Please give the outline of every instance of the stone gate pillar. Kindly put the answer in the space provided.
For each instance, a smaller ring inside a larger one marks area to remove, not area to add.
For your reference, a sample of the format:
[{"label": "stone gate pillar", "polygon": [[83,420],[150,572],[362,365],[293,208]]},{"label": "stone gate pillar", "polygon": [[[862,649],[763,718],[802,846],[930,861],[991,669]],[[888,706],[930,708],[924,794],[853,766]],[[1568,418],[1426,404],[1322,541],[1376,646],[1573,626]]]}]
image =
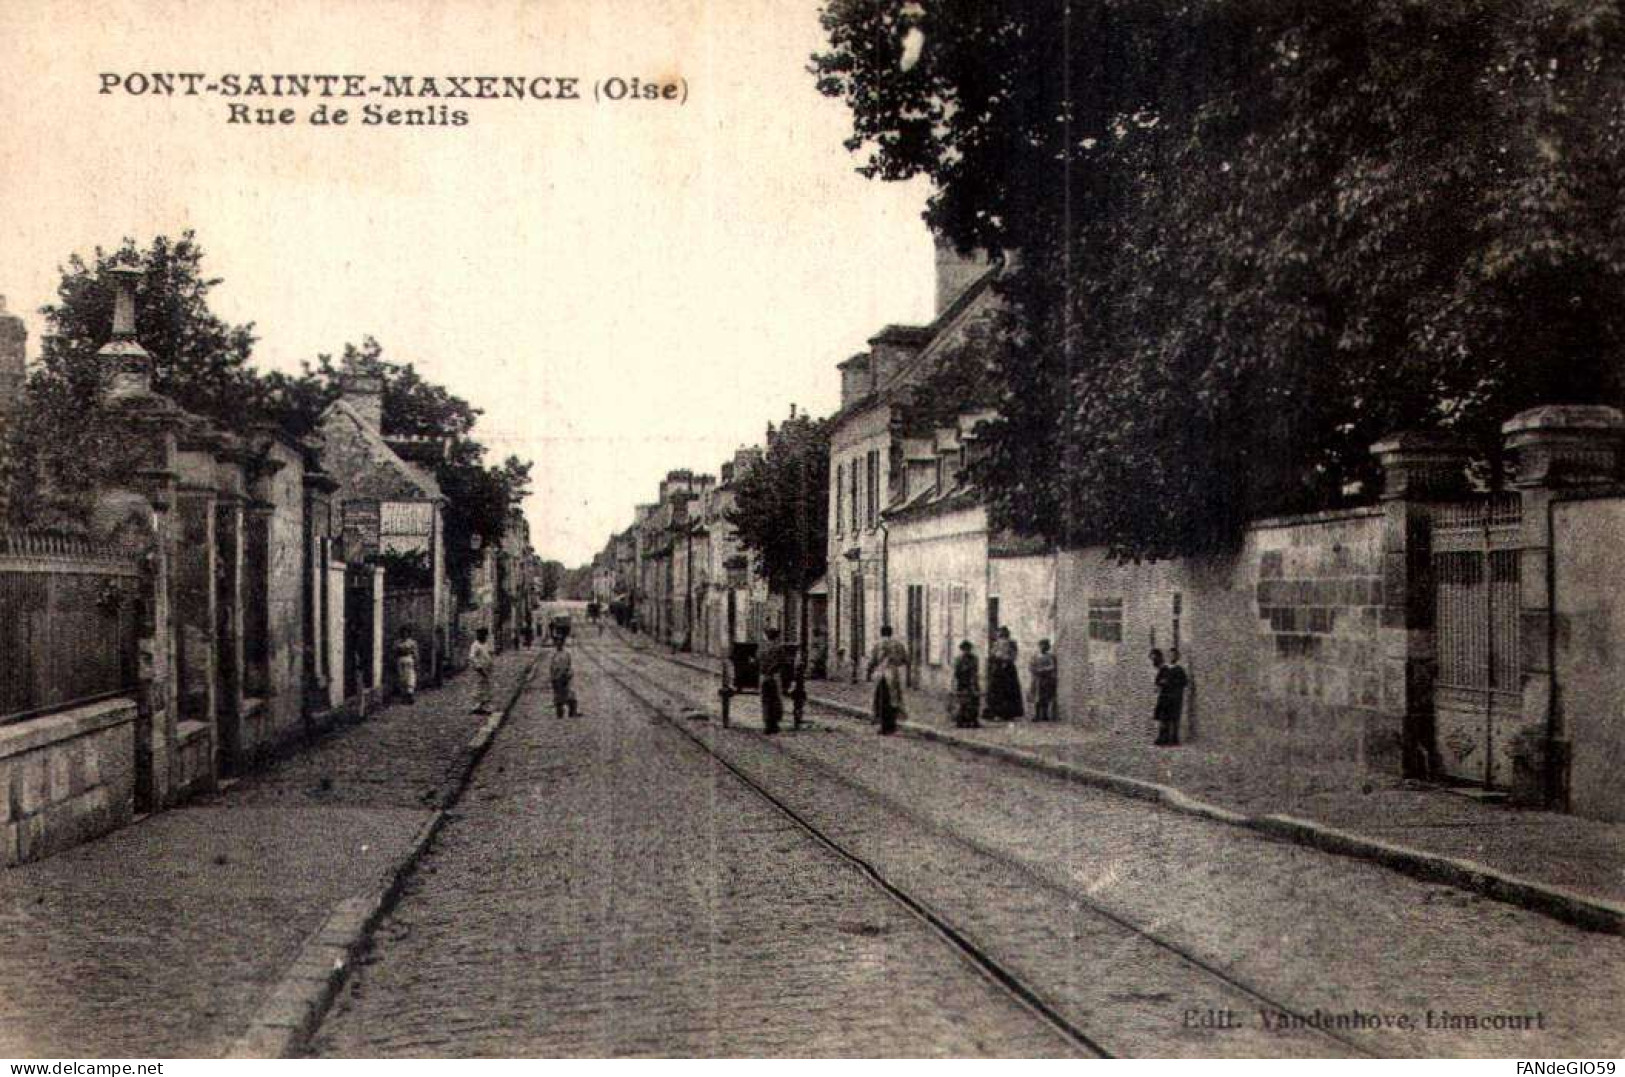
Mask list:
[{"label": "stone gate pillar", "polygon": [[176,615],[173,606],[177,560],[182,543],[178,513],[178,435],[185,422],[185,413],[169,399],[151,389],[151,357],[136,339],[134,289],[143,272],[135,267],[113,267],[105,273],[115,292],[114,317],[109,341],[98,350],[98,360],[111,374],[106,407],[127,433],[124,445],[127,480],[122,489],[101,492],[95,509],[97,535],[126,546],[142,558],[142,615],[138,645],[140,684],[135,751],[135,809],[146,813],[174,802],[180,669],[175,636]]},{"label": "stone gate pillar", "polygon": [[1618,409],[1597,405],[1550,405],[1523,411],[1501,426],[1506,448],[1516,459],[1514,486],[1522,501],[1522,528],[1520,556],[1520,650],[1522,690],[1522,721],[1502,745],[1493,745],[1494,750],[1506,752],[1514,799],[1524,803],[1540,803],[1566,808],[1568,799],[1569,741],[1553,667],[1552,501],[1565,489],[1617,481],[1625,418]]},{"label": "stone gate pillar", "polygon": [[1380,706],[1365,737],[1367,760],[1391,762],[1390,768],[1416,778],[1428,777],[1436,769],[1434,725],[1434,684],[1437,670],[1430,528],[1432,506],[1464,495],[1468,450],[1450,435],[1435,431],[1402,432],[1374,444],[1371,450],[1383,468],[1384,484],[1381,496],[1384,512],[1381,630],[1383,679]]}]

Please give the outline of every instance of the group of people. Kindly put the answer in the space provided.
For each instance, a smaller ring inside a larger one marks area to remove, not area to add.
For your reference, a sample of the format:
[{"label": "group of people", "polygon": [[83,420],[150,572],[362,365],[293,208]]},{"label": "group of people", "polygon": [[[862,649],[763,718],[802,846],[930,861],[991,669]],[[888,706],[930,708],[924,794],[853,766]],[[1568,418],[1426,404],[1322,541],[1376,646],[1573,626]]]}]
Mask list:
[{"label": "group of people", "polygon": [[[987,662],[987,692],[984,706],[980,663],[970,640],[962,641],[952,671],[954,725],[961,728],[977,728],[984,721],[1013,721],[1024,716],[1017,644],[1007,627],[998,629]],[[779,641],[778,629],[769,628],[758,661],[764,729],[769,735],[780,731],[785,696],[792,700],[794,728],[801,728],[806,700],[805,671]],[[904,687],[911,658],[905,644],[893,638],[892,627],[884,624],[867,663],[867,676],[874,679],[873,717],[881,735],[894,733],[904,708]],[[1178,746],[1184,698],[1191,681],[1176,647],[1166,653],[1152,648],[1149,656],[1154,670],[1156,747]],[[1056,722],[1058,662],[1046,638],[1028,664],[1034,722]],[[578,703],[573,688],[573,662],[565,632],[554,632],[555,653],[548,668],[557,717],[578,715]],[[468,661],[476,677],[476,714],[491,714],[492,674],[495,656],[487,628],[478,628]],[[407,703],[416,700],[418,646],[408,627],[402,627],[395,649],[398,684]]]},{"label": "group of people", "polygon": [[[970,640],[962,641],[953,668],[953,714],[955,725],[962,728],[978,727],[982,721],[1012,721],[1025,716],[1019,666],[1019,648],[1007,627],[1000,627],[993,641],[987,663],[987,691],[984,705],[981,681],[981,665]],[[882,735],[895,732],[898,715],[903,711],[903,690],[910,658],[907,647],[893,637],[891,626],[884,624],[868,662],[868,676],[872,678],[879,672],[874,694],[874,718]],[[1058,664],[1048,639],[1039,642],[1038,651],[1029,662],[1030,692],[1034,722],[1055,722]]]},{"label": "group of people", "polygon": [[[956,728],[977,728],[984,722],[1014,721],[1025,715],[1018,661],[1019,649],[1007,626],[998,629],[987,660],[987,689],[984,701],[980,664],[972,641],[962,641],[952,671],[953,696],[952,715]],[[867,663],[868,677],[881,673],[874,690],[873,714],[880,733],[889,734],[896,730],[898,715],[903,712],[903,690],[910,659],[906,646],[894,639],[889,625],[885,625]],[[1177,746],[1185,696],[1191,680],[1181,663],[1177,647],[1166,654],[1158,648],[1150,651],[1156,696],[1153,715],[1158,730],[1153,744],[1160,747]],[[1028,664],[1030,697],[1033,707],[1032,722],[1056,722],[1056,706],[1059,666],[1050,641],[1045,638]]]},{"label": "group of people", "polygon": [[[964,728],[978,727],[981,721],[1014,721],[1024,716],[1023,699],[1019,670],[1019,648],[1007,627],[1000,627],[991,646],[987,663],[987,691],[985,703],[982,698],[979,663],[972,642],[962,641],[953,669],[955,725]],[[1029,688],[1034,722],[1052,722],[1056,720],[1056,701],[1058,678],[1058,662],[1048,639],[1039,641],[1037,653],[1029,660]]]},{"label": "group of people", "polygon": [[778,734],[783,718],[783,703],[786,696],[792,700],[793,728],[800,729],[803,722],[806,698],[804,667],[795,661],[794,652],[779,642],[779,630],[770,626],[764,631],[765,641],[759,653],[757,664],[765,733]]},{"label": "group of people", "polygon": [[[478,715],[491,715],[495,651],[488,628],[479,627],[469,650],[468,665],[475,677],[475,704],[470,713]],[[556,714],[560,717],[579,715],[579,705],[574,690],[572,655],[567,648],[568,633],[553,632],[555,652],[548,666]],[[394,653],[398,689],[404,702],[414,704],[418,682],[419,645],[408,626],[402,626],[395,644]]]}]

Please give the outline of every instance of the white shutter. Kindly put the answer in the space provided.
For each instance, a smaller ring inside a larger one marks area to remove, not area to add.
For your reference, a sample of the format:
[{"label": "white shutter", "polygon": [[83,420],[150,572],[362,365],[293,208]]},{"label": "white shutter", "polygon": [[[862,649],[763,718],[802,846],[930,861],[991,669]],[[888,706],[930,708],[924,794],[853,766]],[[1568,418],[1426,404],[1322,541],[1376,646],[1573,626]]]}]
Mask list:
[{"label": "white shutter", "polygon": [[938,598],[935,585],[926,585],[923,589],[923,640],[922,644],[923,656],[929,664],[938,664],[937,652],[934,647],[934,641],[940,636],[936,630],[935,617],[937,612]]},{"label": "white shutter", "polygon": [[932,587],[933,612],[932,623],[936,645],[933,649],[933,659],[935,664],[941,664],[949,633],[947,592],[945,586],[939,584]]}]

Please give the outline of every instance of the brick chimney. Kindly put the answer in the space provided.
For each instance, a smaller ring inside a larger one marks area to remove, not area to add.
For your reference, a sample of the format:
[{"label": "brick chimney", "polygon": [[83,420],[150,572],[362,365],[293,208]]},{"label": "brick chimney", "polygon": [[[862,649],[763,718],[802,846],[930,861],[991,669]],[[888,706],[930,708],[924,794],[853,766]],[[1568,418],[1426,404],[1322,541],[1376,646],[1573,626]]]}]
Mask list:
[{"label": "brick chimney", "polygon": [[136,339],[135,283],[145,274],[140,268],[131,266],[115,266],[104,271],[114,290],[114,306],[113,323],[109,341],[98,350],[98,360],[112,370],[112,378],[108,392],[109,398],[116,399],[152,393],[152,365],[150,355]]},{"label": "brick chimney", "polygon": [[976,250],[967,255],[960,255],[950,243],[939,237],[935,241],[936,293],[935,313],[939,316],[959,298],[966,289],[988,271],[991,263],[985,251]]},{"label": "brick chimney", "polygon": [[885,388],[931,339],[932,331],[927,327],[888,325],[868,341],[871,347],[869,362],[872,389],[879,390]]},{"label": "brick chimney", "polygon": [[870,358],[867,353],[859,353],[837,365],[841,378],[841,406],[846,407],[869,392],[872,388]]},{"label": "brick chimney", "polygon": [[341,399],[350,405],[373,430],[381,432],[384,381],[380,370],[377,365],[350,354],[345,359],[341,382]]},{"label": "brick chimney", "polygon": [[0,294],[0,422],[4,420],[19,400],[26,374],[25,363],[26,328],[21,318],[7,311],[5,297]]}]

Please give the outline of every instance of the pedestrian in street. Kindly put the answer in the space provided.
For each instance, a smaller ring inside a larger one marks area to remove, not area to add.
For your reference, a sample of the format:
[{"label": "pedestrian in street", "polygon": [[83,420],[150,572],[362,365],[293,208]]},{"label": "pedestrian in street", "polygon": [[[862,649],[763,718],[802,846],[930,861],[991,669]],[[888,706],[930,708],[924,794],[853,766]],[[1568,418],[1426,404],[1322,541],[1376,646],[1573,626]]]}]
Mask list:
[{"label": "pedestrian in street", "polygon": [[469,665],[476,677],[476,705],[471,713],[487,715],[491,713],[492,683],[494,664],[494,652],[489,640],[489,632],[487,628],[482,627],[477,629],[475,642],[471,645],[469,656]]},{"label": "pedestrian in street", "polygon": [[1001,627],[990,649],[988,665],[987,716],[995,720],[1014,720],[1021,717],[1024,712],[1017,664],[1018,646],[1007,627]]},{"label": "pedestrian in street", "polygon": [[903,681],[910,660],[907,648],[900,642],[893,639],[891,625],[882,625],[879,638],[868,660],[867,675],[872,678],[878,668],[882,676],[875,683],[873,707],[880,734],[887,735],[895,732],[899,715],[904,712]]},{"label": "pedestrian in street", "polygon": [[805,682],[807,672],[805,658],[796,663],[792,683],[789,692],[792,703],[793,729],[800,730],[803,725],[807,694]]},{"label": "pedestrian in street", "polygon": [[1153,649],[1150,653],[1151,661],[1156,671],[1155,684],[1157,695],[1154,714],[1159,729],[1154,746],[1177,746],[1179,742],[1179,725],[1183,704],[1184,692],[1188,682],[1188,676],[1182,667],[1166,664],[1163,652],[1159,649]]},{"label": "pedestrian in street", "polygon": [[972,644],[968,639],[960,643],[960,655],[956,658],[953,670],[954,696],[955,703],[954,724],[960,728],[980,728],[978,717],[981,696],[979,663]]},{"label": "pedestrian in street", "polygon": [[556,717],[563,718],[568,710],[570,717],[578,716],[578,705],[576,696],[573,690],[573,658],[567,647],[567,641],[562,638],[555,641],[555,652],[550,661],[549,674]]},{"label": "pedestrian in street", "polygon": [[417,684],[417,668],[419,653],[418,645],[409,626],[401,625],[394,648],[398,687],[405,703],[414,703]]},{"label": "pedestrian in street", "polygon": [[1047,638],[1039,642],[1037,654],[1030,660],[1031,690],[1034,709],[1033,722],[1052,722],[1056,720],[1055,711],[1058,677],[1058,662],[1051,650],[1051,643]]},{"label": "pedestrian in street", "polygon": [[784,659],[783,649],[778,641],[780,632],[775,628],[770,627],[765,630],[765,641],[760,652],[758,666],[764,730],[768,734],[775,734],[779,732],[783,714],[781,671]]}]

